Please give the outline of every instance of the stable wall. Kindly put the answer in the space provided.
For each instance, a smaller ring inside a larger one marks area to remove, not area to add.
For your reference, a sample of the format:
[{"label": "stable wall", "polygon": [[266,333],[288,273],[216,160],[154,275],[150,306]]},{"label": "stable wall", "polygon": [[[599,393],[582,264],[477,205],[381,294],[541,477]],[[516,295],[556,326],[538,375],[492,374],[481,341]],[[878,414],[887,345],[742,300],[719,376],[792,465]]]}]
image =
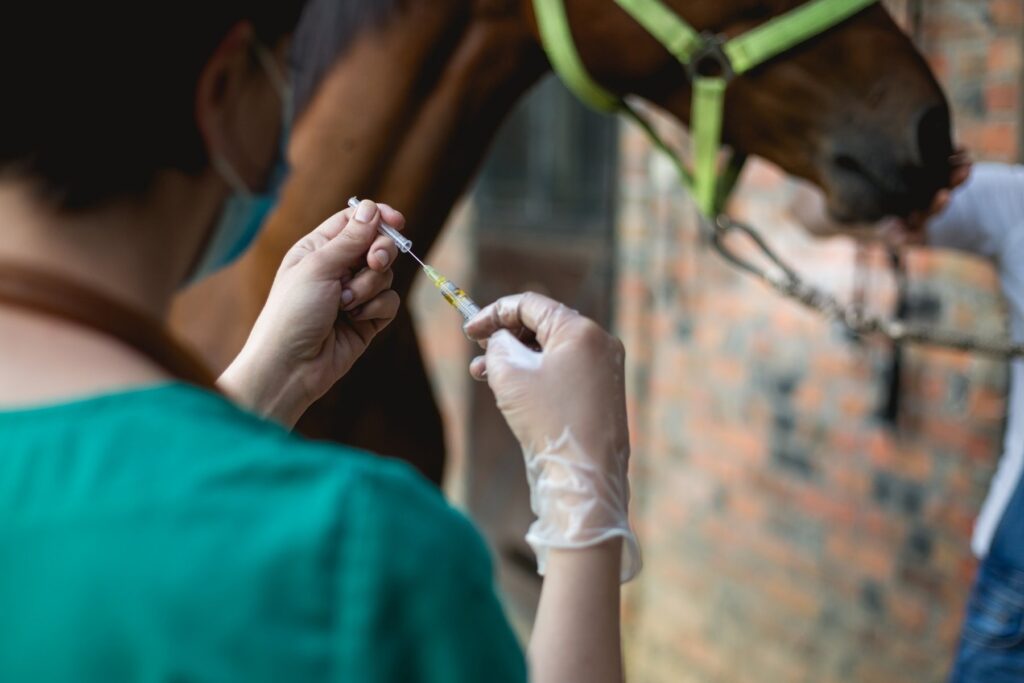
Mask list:
[{"label": "stable wall", "polygon": [[[972,524],[1000,451],[1006,371],[1003,363],[962,354],[910,348],[903,363],[899,420],[894,424],[878,417],[889,383],[892,348],[882,341],[861,342],[724,264],[698,237],[690,207],[669,169],[633,127],[623,131],[616,323],[628,350],[628,377],[634,441],[634,512],[645,552],[645,574],[627,592],[628,661],[633,680],[645,682],[718,681],[944,681],[975,566],[968,549]],[[919,13],[918,37],[953,100],[959,139],[981,159],[1012,161],[1019,157],[1022,3],[1015,0],[890,3],[910,27]],[[771,240],[809,279],[848,299],[855,294],[857,247],[845,240],[815,241],[805,236],[786,215],[792,184],[766,164],[754,163],[745,175],[731,211],[765,230]],[[920,320],[994,335],[1004,332],[1004,317],[992,267],[962,256],[914,251],[909,257],[912,311]],[[885,253],[868,249],[860,288],[871,311],[892,312],[895,292]]]}]

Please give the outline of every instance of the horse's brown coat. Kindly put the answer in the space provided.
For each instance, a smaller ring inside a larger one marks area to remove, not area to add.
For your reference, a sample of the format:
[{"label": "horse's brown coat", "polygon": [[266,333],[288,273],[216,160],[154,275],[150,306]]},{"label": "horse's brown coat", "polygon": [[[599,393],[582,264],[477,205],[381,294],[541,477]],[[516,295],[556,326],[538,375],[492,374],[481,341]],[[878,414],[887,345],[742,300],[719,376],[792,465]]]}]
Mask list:
[{"label": "horse's brown coat", "polygon": [[[467,187],[501,121],[515,103],[549,68],[538,40],[529,0],[408,0],[382,27],[365,29],[339,57],[296,126],[290,148],[293,170],[278,208],[252,251],[235,267],[186,293],[175,307],[175,326],[219,368],[225,366],[240,348],[263,303],[284,253],[296,240],[357,195],[390,203],[407,214],[409,234],[422,254],[431,246],[456,200]],[[788,171],[826,187],[836,212],[852,218],[924,205],[945,177],[942,160],[951,148],[947,124],[920,141],[919,121],[924,112],[948,113],[942,94],[924,61],[883,9],[876,7],[736,82],[730,88],[724,125],[727,142],[767,158]],[[403,312],[355,369],[312,409],[299,426],[306,433],[409,459],[435,482],[441,478],[444,459],[443,432],[407,312]],[[610,0],[565,0],[580,52],[594,76],[609,87],[640,94],[685,121],[689,111],[689,90],[682,68]],[[696,27],[736,33],[799,2],[789,0],[676,0],[672,4]],[[406,260],[396,264],[395,289],[407,296],[414,271]],[[394,414],[404,415],[403,430],[394,430]]]}]

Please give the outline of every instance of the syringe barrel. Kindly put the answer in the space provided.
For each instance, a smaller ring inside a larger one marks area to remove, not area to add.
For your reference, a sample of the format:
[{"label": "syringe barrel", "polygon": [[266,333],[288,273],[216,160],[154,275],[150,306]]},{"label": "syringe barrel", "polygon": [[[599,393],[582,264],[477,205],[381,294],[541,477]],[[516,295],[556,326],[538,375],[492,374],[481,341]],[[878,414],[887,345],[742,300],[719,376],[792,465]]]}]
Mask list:
[{"label": "syringe barrel", "polygon": [[479,306],[462,290],[456,285],[450,281],[445,280],[439,287],[439,289],[444,298],[461,314],[466,322],[475,317],[480,311]]},{"label": "syringe barrel", "polygon": [[[378,227],[378,231],[381,235],[391,238],[402,253],[409,253],[413,245],[412,241],[405,237],[397,230],[383,221],[381,221]],[[361,202],[357,197],[351,197],[347,204],[351,208],[357,208]]]}]

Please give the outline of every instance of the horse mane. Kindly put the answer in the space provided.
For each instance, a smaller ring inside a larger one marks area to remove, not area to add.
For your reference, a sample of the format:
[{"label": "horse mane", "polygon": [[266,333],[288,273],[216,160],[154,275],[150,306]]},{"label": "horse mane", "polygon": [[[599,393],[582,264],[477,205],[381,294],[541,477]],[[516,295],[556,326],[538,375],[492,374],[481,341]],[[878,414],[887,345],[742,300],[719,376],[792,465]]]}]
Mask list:
[{"label": "horse mane", "polygon": [[349,49],[357,36],[366,29],[381,26],[405,4],[406,0],[308,0],[294,35],[291,51],[291,65],[295,94],[296,113],[301,112],[312,97],[321,81],[337,58]]}]

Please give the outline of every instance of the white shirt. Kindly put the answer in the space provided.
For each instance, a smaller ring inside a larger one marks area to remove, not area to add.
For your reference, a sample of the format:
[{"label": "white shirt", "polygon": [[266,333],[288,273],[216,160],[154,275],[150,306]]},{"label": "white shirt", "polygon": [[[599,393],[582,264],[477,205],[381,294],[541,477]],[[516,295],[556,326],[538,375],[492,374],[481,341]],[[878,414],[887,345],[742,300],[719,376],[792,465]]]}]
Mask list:
[{"label": "white shirt", "polygon": [[[967,182],[956,190],[947,209],[929,223],[928,230],[929,244],[973,253],[991,259],[999,269],[1002,290],[1008,304],[1011,336],[1014,342],[1024,342],[1024,167],[998,164],[976,164]],[[975,525],[971,549],[979,559],[987,554],[997,528],[1024,471],[1024,359],[1012,361],[1006,430],[1002,455],[985,501]]]}]

